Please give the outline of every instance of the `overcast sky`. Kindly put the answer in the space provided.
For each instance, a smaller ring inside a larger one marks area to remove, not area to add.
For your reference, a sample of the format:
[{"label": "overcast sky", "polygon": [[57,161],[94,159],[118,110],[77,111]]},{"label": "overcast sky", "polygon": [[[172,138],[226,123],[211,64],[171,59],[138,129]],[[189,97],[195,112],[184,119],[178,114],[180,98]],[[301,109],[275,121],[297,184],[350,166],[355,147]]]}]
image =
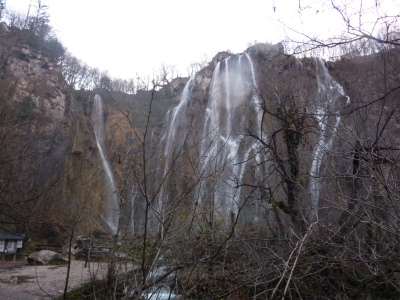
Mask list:
[{"label": "overcast sky", "polygon": [[[144,76],[150,75],[163,64],[177,67],[183,77],[187,75],[187,67],[192,63],[202,61],[206,54],[210,59],[219,51],[229,50],[235,53],[243,52],[253,41],[276,43],[286,38],[280,22],[291,25],[300,31],[304,30],[308,33],[315,31],[330,30],[336,26],[334,16],[319,5],[321,1],[315,0],[315,5],[300,17],[298,13],[299,0],[204,0],[200,1],[178,0],[42,0],[42,3],[48,5],[51,23],[63,45],[75,56],[90,66],[109,71],[111,77],[128,78],[135,78],[137,74]],[[23,11],[29,6],[30,0],[6,0],[7,9]],[[33,5],[38,0],[32,0]]]}]

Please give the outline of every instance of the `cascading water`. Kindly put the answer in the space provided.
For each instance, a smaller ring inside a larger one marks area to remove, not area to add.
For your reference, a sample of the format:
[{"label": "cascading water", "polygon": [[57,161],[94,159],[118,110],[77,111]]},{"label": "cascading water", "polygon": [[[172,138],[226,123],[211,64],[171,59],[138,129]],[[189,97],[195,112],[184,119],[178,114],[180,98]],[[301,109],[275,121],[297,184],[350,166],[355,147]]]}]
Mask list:
[{"label": "cascading water", "polygon": [[178,106],[173,109],[172,113],[168,111],[167,122],[169,125],[165,134],[163,135],[162,140],[165,140],[166,144],[164,154],[166,158],[166,167],[164,171],[164,176],[168,169],[171,165],[171,160],[174,156],[176,149],[181,149],[185,141],[187,133],[187,130],[181,130],[181,128],[187,129],[188,123],[188,117],[185,110],[187,104],[192,94],[191,92],[193,87],[194,75],[193,75],[186,84],[181,96]]},{"label": "cascading water", "polygon": [[94,97],[94,101],[92,115],[92,119],[96,142],[97,144],[103,165],[105,182],[105,186],[106,194],[103,198],[102,205],[102,210],[103,218],[109,227],[110,231],[115,234],[117,232],[119,216],[119,206],[117,196],[115,192],[115,187],[113,174],[106,156],[104,148],[104,131],[103,108],[101,96],[97,94]]},{"label": "cascading water", "polygon": [[[256,84],[253,64],[248,53],[231,56],[217,64],[213,75],[209,93],[209,100],[203,117],[196,116],[204,126],[201,135],[196,138],[200,141],[198,155],[200,177],[195,203],[195,207],[206,206],[215,214],[220,214],[221,219],[230,216],[237,216],[239,207],[244,204],[241,201],[241,185],[250,166],[256,165],[261,162],[260,145],[255,138],[249,137],[249,133],[258,134],[261,121],[259,102],[255,89]],[[163,136],[165,147],[165,163],[164,176],[175,160],[177,153],[184,145],[193,125],[188,118],[189,101],[192,95],[192,88],[194,84],[195,78],[191,76],[184,89],[179,104],[173,111],[168,113],[169,118],[166,132]],[[257,218],[257,214],[251,214],[249,221],[253,221]],[[253,174],[258,171],[252,170]],[[165,201],[165,197],[160,197]]]},{"label": "cascading water", "polygon": [[[258,134],[261,122],[259,102],[255,92],[256,85],[253,64],[248,53],[231,56],[217,64],[210,87],[209,101],[205,113],[204,126],[202,135],[203,139],[200,152],[201,167],[204,171],[205,178],[211,178],[205,182],[200,190],[201,202],[208,202],[214,214],[218,214],[225,218],[227,214],[233,217],[237,216],[239,208],[243,205],[241,191],[241,187],[244,183],[244,174],[248,171],[248,167],[256,165],[261,161],[260,152],[260,145],[255,138],[249,137],[249,133]],[[255,221],[258,215],[254,214],[251,221]]]},{"label": "cascading water", "polygon": [[[199,171],[200,177],[194,203],[200,213],[209,209],[210,214],[209,218],[217,218],[223,220],[236,217],[241,209],[241,221],[248,223],[256,222],[267,211],[262,211],[261,202],[243,203],[249,199],[245,187],[260,187],[260,194],[265,179],[267,155],[264,147],[254,136],[261,137],[262,116],[261,111],[261,104],[256,90],[257,85],[253,63],[248,53],[231,56],[221,61],[216,65],[209,90],[208,100],[204,115],[198,123],[203,125],[201,133],[196,140],[201,141],[197,150]],[[334,134],[338,129],[340,123],[339,100],[345,96],[343,89],[329,74],[324,62],[320,59],[316,59],[317,94],[315,98],[311,100],[310,111],[318,123],[319,129],[315,147],[311,156],[310,177],[308,185],[311,206],[309,220],[315,222],[318,218],[318,211],[321,188],[320,178],[321,167],[326,151],[332,147]],[[163,137],[166,147],[164,151],[165,163],[164,176],[175,160],[177,148],[181,150],[191,129],[187,110],[192,96],[192,89],[195,84],[195,78],[191,77],[187,83],[178,106],[170,112],[167,130]],[[242,210],[245,205],[250,208],[246,217]],[[300,71],[305,72],[300,61],[296,61]]]},{"label": "cascading water", "polygon": [[[186,109],[188,102],[191,97],[194,78],[194,74],[186,84],[181,96],[179,104],[171,111],[167,112],[166,122],[168,125],[165,132],[161,138],[161,142],[165,144],[164,153],[165,160],[164,167],[162,171],[161,178],[166,179],[170,170],[176,162],[177,153],[181,152],[182,148],[185,143],[189,129],[188,118]],[[156,205],[152,208],[157,220],[163,222],[164,209],[169,201],[168,196],[167,185],[163,185],[160,191]],[[163,231],[163,225],[159,228]]]},{"label": "cascading water", "polygon": [[[317,71],[316,71],[318,90],[314,110],[314,114],[318,122],[320,131],[319,134],[319,138],[313,153],[310,173],[309,188],[311,203],[311,208],[309,220],[311,222],[316,222],[318,219],[318,213],[320,193],[320,182],[319,178],[321,164],[325,153],[332,147],[334,133],[336,132],[340,123],[340,114],[335,108],[337,100],[345,95],[343,88],[331,77],[322,59],[318,58],[315,60]],[[349,102],[349,98],[347,97],[347,103]],[[326,128],[329,124],[329,130]]]},{"label": "cascading water", "polygon": [[[249,166],[260,165],[262,158],[260,152],[261,146],[257,140],[249,136],[249,133],[258,134],[261,122],[260,105],[255,89],[255,78],[253,64],[247,53],[232,56],[217,64],[214,72],[209,94],[209,98],[204,117],[197,113],[195,117],[199,119],[197,124],[204,124],[202,131],[196,139],[200,144],[196,145],[198,164],[198,190],[193,194],[200,195],[193,206],[200,210],[218,214],[218,220],[229,220],[229,216],[236,217],[239,209],[242,204],[240,184],[244,182],[247,175]],[[163,170],[163,178],[166,178],[174,164],[179,164],[179,155],[192,132],[194,124],[189,116],[192,112],[189,103],[192,97],[192,90],[195,83],[195,78],[193,75],[188,81],[182,93],[178,106],[168,113],[166,131],[163,136],[165,164]],[[146,295],[145,299],[172,299],[176,297],[165,282]],[[160,217],[168,200],[167,191],[162,190],[158,203],[157,213]],[[249,222],[257,221],[257,214],[250,214]],[[155,276],[166,267],[161,267],[155,271]],[[253,175],[250,180],[255,180]],[[200,209],[207,206],[206,210]],[[168,188],[168,182],[164,185]],[[257,172],[252,170],[253,174]]]}]

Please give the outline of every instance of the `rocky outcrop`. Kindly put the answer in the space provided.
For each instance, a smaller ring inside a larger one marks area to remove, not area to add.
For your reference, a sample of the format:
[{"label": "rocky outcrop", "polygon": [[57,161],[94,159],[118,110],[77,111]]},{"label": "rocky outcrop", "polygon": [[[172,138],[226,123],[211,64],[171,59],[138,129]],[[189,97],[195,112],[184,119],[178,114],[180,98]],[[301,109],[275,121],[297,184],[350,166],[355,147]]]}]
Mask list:
[{"label": "rocky outcrop", "polygon": [[[55,213],[56,210],[63,210],[62,193],[64,168],[68,152],[70,147],[76,109],[73,99],[73,91],[65,82],[62,76],[60,67],[55,60],[45,54],[39,47],[30,44],[25,32],[10,27],[10,31],[2,36],[0,46],[0,107],[1,119],[8,122],[1,122],[1,138],[3,145],[0,150],[0,157],[4,159],[0,173],[0,184],[5,183],[6,189],[0,189],[1,197],[5,202],[15,203],[11,218],[21,220],[21,230],[27,230],[23,227],[26,219],[21,216],[28,214],[41,218],[43,222],[34,222],[30,227],[33,238],[37,234],[45,236],[56,236],[60,232],[64,221],[62,214]],[[53,213],[43,214],[45,208]]]},{"label": "rocky outcrop", "polygon": [[36,51],[24,44],[22,49],[15,49],[14,56],[9,66],[10,71],[19,79],[17,88],[19,92],[16,95],[15,102],[24,97],[31,97],[40,113],[55,123],[63,122],[67,106],[66,96],[67,86],[63,84],[63,80],[60,76],[61,72],[60,67],[53,62],[39,51]]},{"label": "rocky outcrop", "polygon": [[[1,66],[0,75],[3,86],[12,86],[16,89],[8,101],[22,121],[16,136],[33,138],[28,147],[34,154],[28,158],[32,163],[23,160],[15,171],[19,182],[24,182],[27,190],[35,190],[32,194],[20,192],[14,194],[13,198],[25,200],[38,199],[43,201],[37,213],[42,213],[44,206],[52,211],[63,212],[74,209],[76,205],[85,209],[79,220],[81,233],[93,232],[93,219],[98,231],[107,231],[99,216],[105,196],[102,163],[94,137],[91,118],[94,94],[100,94],[104,104],[104,126],[107,157],[119,188],[123,186],[123,191],[120,195],[126,207],[142,183],[140,174],[133,174],[134,170],[141,170],[145,151],[151,171],[147,178],[154,185],[160,180],[157,174],[164,162],[162,144],[171,110],[179,104],[183,90],[189,78],[177,78],[155,91],[138,91],[134,96],[100,89],[93,91],[74,91],[68,87],[62,77],[59,65],[45,54],[16,35],[2,23],[0,29],[2,40],[0,47]],[[247,49],[243,55],[251,57],[257,84],[256,89],[263,101],[263,107],[267,112],[262,125],[267,135],[276,135],[280,140],[276,155],[280,155],[289,168],[290,162],[283,138],[279,132],[283,120],[271,116],[278,113],[279,109],[287,109],[287,114],[294,110],[298,114],[311,111],[312,100],[318,92],[317,61],[312,58],[297,59],[285,54],[282,45],[256,44]],[[352,101],[348,104],[348,98],[342,96],[332,108],[334,112],[343,112],[379,98],[385,89],[390,90],[400,79],[395,62],[398,54],[386,57],[386,70],[382,68],[384,58],[378,54],[368,57],[325,64]],[[197,142],[204,127],[204,112],[209,102],[213,73],[218,64],[231,56],[234,60],[240,56],[227,52],[219,52],[208,65],[195,74],[190,86],[191,94],[186,111],[193,143]],[[300,149],[302,154],[298,162],[305,167],[298,170],[305,174],[309,171],[312,152],[318,139],[319,123],[311,113],[302,123],[306,129],[302,138],[308,142]],[[50,218],[46,217],[45,222],[60,223],[54,227],[62,228],[69,214],[56,213]],[[341,121],[344,127],[355,128],[361,124],[354,117],[343,113]],[[396,124],[390,128],[390,136],[399,136],[399,130]],[[385,114],[398,102],[388,102],[381,114]],[[293,107],[279,105],[284,98],[292,101]],[[366,114],[364,122],[373,123],[374,113]],[[368,140],[369,131],[358,129],[363,139]],[[299,181],[303,186],[307,186],[306,176],[299,177]],[[10,171],[3,171],[0,180],[5,180]],[[300,91],[293,99],[289,99],[297,87]],[[392,75],[387,76],[385,85],[381,82],[386,72]],[[294,123],[288,127],[285,138],[290,134]],[[194,157],[195,146],[189,156]],[[46,231],[44,224],[38,231]],[[351,149],[345,149],[346,153],[351,155]],[[395,112],[392,118],[398,118]],[[370,105],[372,113],[374,105]],[[177,174],[183,173],[176,169]]]}]

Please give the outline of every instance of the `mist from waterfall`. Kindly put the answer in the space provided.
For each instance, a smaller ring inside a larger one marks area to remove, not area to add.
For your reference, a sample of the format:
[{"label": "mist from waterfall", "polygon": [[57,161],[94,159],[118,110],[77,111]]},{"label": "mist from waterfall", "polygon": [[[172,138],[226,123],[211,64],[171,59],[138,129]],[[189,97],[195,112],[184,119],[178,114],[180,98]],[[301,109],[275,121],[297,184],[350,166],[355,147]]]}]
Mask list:
[{"label": "mist from waterfall", "polygon": [[93,109],[92,114],[92,121],[97,145],[101,158],[104,172],[105,188],[106,193],[102,197],[102,217],[109,227],[110,230],[114,235],[117,231],[119,219],[119,207],[115,186],[113,174],[105,153],[104,132],[103,103],[100,95],[96,94],[94,97]]}]

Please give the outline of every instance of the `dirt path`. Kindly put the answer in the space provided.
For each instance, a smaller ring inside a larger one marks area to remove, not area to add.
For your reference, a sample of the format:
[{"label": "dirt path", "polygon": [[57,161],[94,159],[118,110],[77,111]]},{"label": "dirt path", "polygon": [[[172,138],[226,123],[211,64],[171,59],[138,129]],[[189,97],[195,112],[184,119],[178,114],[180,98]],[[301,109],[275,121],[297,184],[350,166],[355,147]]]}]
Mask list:
[{"label": "dirt path", "polygon": [[[29,265],[23,261],[19,262],[0,262],[0,300],[30,300],[53,299],[63,294],[67,271],[67,265],[56,266],[52,265],[42,266],[37,266]],[[84,268],[84,261],[72,261],[71,266],[69,284],[69,289],[75,288],[89,281],[93,277],[102,278],[106,273],[107,264],[103,263],[91,263],[89,268]]]}]

